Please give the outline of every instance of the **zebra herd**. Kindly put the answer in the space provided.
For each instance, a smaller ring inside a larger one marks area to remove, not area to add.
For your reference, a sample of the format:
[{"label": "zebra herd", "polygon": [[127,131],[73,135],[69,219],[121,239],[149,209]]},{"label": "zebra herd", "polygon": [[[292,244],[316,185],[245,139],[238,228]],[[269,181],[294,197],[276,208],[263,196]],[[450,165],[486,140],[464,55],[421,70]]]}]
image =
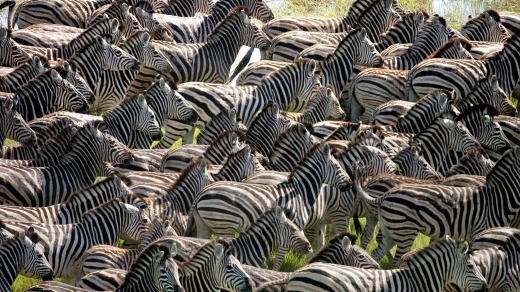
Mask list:
[{"label": "zebra herd", "polygon": [[[469,19],[458,32],[442,16],[404,10],[397,0],[355,0],[344,18],[276,17],[264,0],[28,0],[19,4],[6,0],[0,6],[9,9],[7,27],[0,27],[0,248],[0,291],[10,291],[18,274],[44,280],[25,291],[492,291],[520,291],[520,120],[510,98],[520,78],[520,13],[487,11]],[[282,272],[288,252],[309,263],[293,272]],[[410,250],[419,233],[432,238],[428,247]],[[231,70],[242,46],[251,47],[236,66]],[[260,50],[262,60],[249,63],[254,49]],[[380,262],[385,256],[394,269],[381,269]],[[360,246],[355,245],[357,237],[347,231],[353,228],[361,237]],[[372,240],[378,245],[370,255],[366,250]]]}]

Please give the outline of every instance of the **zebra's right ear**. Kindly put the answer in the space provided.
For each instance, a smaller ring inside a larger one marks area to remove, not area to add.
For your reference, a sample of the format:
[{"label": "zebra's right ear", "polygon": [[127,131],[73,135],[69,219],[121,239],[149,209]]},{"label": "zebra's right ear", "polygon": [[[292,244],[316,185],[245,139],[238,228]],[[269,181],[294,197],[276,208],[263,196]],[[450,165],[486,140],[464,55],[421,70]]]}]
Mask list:
[{"label": "zebra's right ear", "polygon": [[130,204],[122,203],[124,202],[119,202],[119,204],[123,209],[126,212],[132,215],[135,215],[139,213],[139,208]]},{"label": "zebra's right ear", "polygon": [[329,155],[330,157],[331,153],[330,145],[326,143],[322,145],[320,151],[321,149],[322,154],[328,157]]},{"label": "zebra's right ear", "polygon": [[145,32],[141,34],[141,40],[143,44],[143,46],[147,46],[148,45],[150,40],[150,36],[148,32]]},{"label": "zebra's right ear", "polygon": [[360,39],[362,40],[366,38],[367,34],[367,32],[365,28],[361,28],[363,29],[358,30],[357,34],[359,38]]},{"label": "zebra's right ear", "polygon": [[139,94],[137,98],[138,103],[141,108],[145,108],[149,105],[147,105],[145,96],[143,94]]},{"label": "zebra's right ear", "polygon": [[392,8],[393,2],[395,0],[386,0],[385,5],[386,10],[390,10]]},{"label": "zebra's right ear", "polygon": [[155,265],[156,267],[160,265],[161,259],[162,259],[164,255],[164,251],[160,251],[156,253],[153,256],[154,267]]},{"label": "zebra's right ear", "polygon": [[423,23],[425,19],[424,14],[422,12],[418,12],[415,17],[415,21],[419,23]]},{"label": "zebra's right ear", "polygon": [[170,257],[174,257],[177,253],[178,249],[177,247],[177,243],[175,241],[170,248]]},{"label": "zebra's right ear", "polygon": [[111,26],[112,34],[113,34],[118,31],[119,27],[119,21],[115,18],[111,20]]},{"label": "zebra's right ear", "polygon": [[493,90],[495,91],[499,90],[500,86],[499,87],[498,79],[496,75],[492,75],[491,78],[491,82]]},{"label": "zebra's right ear", "polygon": [[13,99],[11,98],[6,98],[4,101],[3,108],[6,113],[8,113],[12,111],[14,107],[14,103],[15,103]]},{"label": "zebra's right ear", "polygon": [[64,80],[62,78],[56,70],[52,69],[51,72],[51,76],[52,80],[56,83],[60,83]]},{"label": "zebra's right ear", "polygon": [[349,252],[351,250],[352,246],[352,244],[349,237],[348,236],[344,236],[342,240],[342,246],[345,251]]},{"label": "zebra's right ear", "polygon": [[97,44],[101,49],[105,50],[107,49],[109,45],[103,38],[98,35],[97,37],[96,35],[96,42]]},{"label": "zebra's right ear", "polygon": [[286,219],[286,217],[284,211],[281,207],[277,206],[275,210],[275,212],[276,216],[280,223],[285,221]]},{"label": "zebra's right ear", "polygon": [[217,260],[220,261],[222,259],[224,252],[224,248],[221,243],[216,243],[214,251],[214,254]]},{"label": "zebra's right ear", "polygon": [[309,69],[308,74],[309,76],[313,76],[315,73],[317,66],[316,61],[311,59],[309,62]]}]

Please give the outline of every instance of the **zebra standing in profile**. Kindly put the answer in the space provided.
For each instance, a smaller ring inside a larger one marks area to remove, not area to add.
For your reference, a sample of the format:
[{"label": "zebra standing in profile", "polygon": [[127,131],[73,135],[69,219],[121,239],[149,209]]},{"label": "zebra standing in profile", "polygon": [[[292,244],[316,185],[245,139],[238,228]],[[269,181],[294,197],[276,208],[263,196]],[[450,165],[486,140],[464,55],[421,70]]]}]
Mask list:
[{"label": "zebra standing in profile", "polygon": [[[51,266],[43,254],[36,246],[41,239],[31,226],[26,231],[22,231],[10,238],[1,240],[0,251],[0,257],[2,269],[2,275],[0,275],[0,288],[3,291],[10,291],[18,274],[22,272],[23,275],[41,278],[45,281],[53,278],[53,271]],[[6,227],[0,221],[0,228]]]},{"label": "zebra standing in profile", "polygon": [[140,239],[147,229],[149,221],[144,211],[147,202],[142,198],[131,194],[111,201],[89,211],[83,215],[81,222],[76,224],[60,225],[36,223],[9,222],[6,226],[6,231],[12,234],[31,226],[36,230],[42,239],[39,244],[53,269],[55,276],[64,278],[66,283],[76,283],[79,276],[79,264],[84,252],[89,248],[98,244],[114,244],[119,237],[136,241]]},{"label": "zebra standing in profile", "polygon": [[21,65],[30,59],[30,55],[26,52],[15,42],[11,39],[10,35],[10,31],[6,28],[0,26],[0,66],[4,66],[15,67]]},{"label": "zebra standing in profile", "polygon": [[[378,290],[399,291],[439,291],[449,283],[455,283],[472,291],[480,291],[486,287],[486,281],[470,255],[468,243],[455,241],[448,236],[432,243],[427,247],[408,253],[400,263],[398,268],[391,270],[368,270],[331,264],[315,263],[304,267],[291,274],[288,279],[277,281],[281,283],[287,283],[287,291],[374,291]],[[266,284],[266,286],[276,284],[276,282]]]},{"label": "zebra standing in profile", "polygon": [[511,36],[506,29],[501,23],[500,15],[496,11],[488,10],[481,13],[481,14],[474,18],[469,19],[460,30],[460,34],[469,40],[473,41],[496,42],[504,42]]}]

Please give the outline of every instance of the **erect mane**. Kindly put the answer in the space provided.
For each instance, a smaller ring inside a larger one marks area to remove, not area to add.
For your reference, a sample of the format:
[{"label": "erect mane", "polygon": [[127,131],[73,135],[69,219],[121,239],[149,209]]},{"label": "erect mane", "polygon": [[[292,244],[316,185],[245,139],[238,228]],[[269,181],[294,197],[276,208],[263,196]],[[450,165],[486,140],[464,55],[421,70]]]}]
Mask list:
[{"label": "erect mane", "polygon": [[[93,40],[84,46],[72,55],[68,60],[69,63],[73,71],[77,71],[78,69],[76,63],[73,61],[75,57],[76,57],[83,54],[94,45],[96,45],[97,47],[96,41],[97,41],[95,37]],[[105,40],[107,43],[111,44],[111,40],[109,36],[101,36],[101,38]]]},{"label": "erect mane", "polygon": [[396,268],[399,268],[408,267],[412,264],[420,263],[420,260],[431,259],[428,255],[435,255],[434,258],[439,256],[437,252],[446,248],[442,247],[453,243],[449,240],[440,239],[430,243],[428,246],[405,253],[396,265]]},{"label": "erect mane", "polygon": [[385,5],[384,0],[379,0],[377,1],[371,1],[371,3],[361,12],[357,18],[358,22],[364,17],[368,14],[372,12],[371,10],[375,7],[380,4],[381,4]]}]

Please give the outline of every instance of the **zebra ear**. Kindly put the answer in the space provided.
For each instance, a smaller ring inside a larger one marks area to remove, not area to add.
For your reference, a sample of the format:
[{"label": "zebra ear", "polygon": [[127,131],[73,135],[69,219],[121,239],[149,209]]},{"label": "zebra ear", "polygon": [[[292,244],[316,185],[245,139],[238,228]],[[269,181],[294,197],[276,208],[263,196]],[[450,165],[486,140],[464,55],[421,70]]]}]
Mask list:
[{"label": "zebra ear", "polygon": [[0,28],[0,40],[4,40],[7,39],[7,29],[5,28]]},{"label": "zebra ear", "polygon": [[250,21],[249,17],[244,10],[242,10],[238,12],[240,18],[242,22],[246,23],[246,24],[250,23]]},{"label": "zebra ear", "polygon": [[281,207],[277,206],[275,210],[275,212],[276,216],[280,223],[285,221],[286,219],[286,217],[284,211]]},{"label": "zebra ear", "polygon": [[277,103],[273,103],[271,109],[271,115],[274,116],[278,116],[280,112],[280,109],[278,104]]},{"label": "zebra ear", "polygon": [[141,108],[146,108],[147,106],[146,100],[144,95],[143,94],[139,94],[137,100],[138,98],[138,103]]},{"label": "zebra ear", "polygon": [[175,241],[170,248],[170,257],[174,257],[177,253],[178,249],[177,247],[177,243]]},{"label": "zebra ear", "polygon": [[56,83],[60,83],[64,80],[62,78],[56,70],[52,69],[51,72],[51,76],[52,80]]},{"label": "zebra ear", "polygon": [[154,266],[159,266],[160,262],[164,255],[164,251],[160,251],[158,252],[153,255],[153,258]]},{"label": "zebra ear", "polygon": [[214,254],[217,260],[220,261],[222,259],[224,251],[224,247],[220,243],[216,243],[215,247]]},{"label": "zebra ear", "polygon": [[135,215],[139,213],[139,208],[138,208],[135,206],[121,202],[119,202],[119,204],[123,209],[126,212],[132,215]]},{"label": "zebra ear", "polygon": [[348,236],[344,236],[342,240],[342,246],[344,249],[344,250],[348,252],[352,248],[352,244],[349,237]]},{"label": "zebra ear", "polygon": [[125,16],[129,14],[129,7],[127,3],[122,3],[122,12],[124,16],[125,14]]},{"label": "zebra ear", "polygon": [[147,46],[148,45],[150,40],[150,36],[149,33],[145,32],[141,34],[141,40],[143,44],[143,46]]},{"label": "zebra ear", "polygon": [[71,138],[72,138],[78,135],[78,131],[79,132],[77,127],[72,127],[71,130]]},{"label": "zebra ear", "polygon": [[11,98],[6,98],[4,101],[4,103],[3,108],[6,113],[8,113],[12,111],[14,107],[14,100]]},{"label": "zebra ear", "polygon": [[145,12],[142,8],[138,7],[136,7],[135,12],[136,16],[143,17],[145,17],[146,16],[144,12]]},{"label": "zebra ear", "polygon": [[470,250],[469,245],[470,244],[466,241],[464,241],[462,245],[459,250],[459,251],[462,256],[466,255],[469,251]]},{"label": "zebra ear", "polygon": [[385,8],[388,10],[390,10],[392,8],[393,2],[395,0],[386,0],[385,4]]},{"label": "zebra ear", "polygon": [[488,12],[485,12],[484,15],[486,22],[490,25],[494,24],[494,19],[490,16]]},{"label": "zebra ear", "polygon": [[329,155],[330,157],[331,153],[330,145],[326,143],[322,145],[320,151],[321,149],[322,154],[328,157]]},{"label": "zebra ear", "polygon": [[70,70],[71,72],[70,64],[66,61],[65,60],[62,64],[62,66],[64,69],[65,70],[69,72]]},{"label": "zebra ear", "polygon": [[460,50],[464,49],[461,43],[461,42],[460,38],[456,38],[454,41],[454,46],[456,46],[458,50]]},{"label": "zebra ear", "polygon": [[418,23],[423,23],[425,19],[424,14],[422,12],[418,12],[415,17],[415,21]]},{"label": "zebra ear", "polygon": [[112,34],[113,34],[118,31],[119,25],[119,21],[115,18],[111,20],[111,26]]},{"label": "zebra ear", "polygon": [[97,44],[101,49],[105,50],[107,49],[109,45],[103,38],[98,35],[97,37],[96,35],[96,40]]},{"label": "zebra ear", "polygon": [[245,157],[247,157],[251,156],[251,147],[247,144],[245,144],[244,149],[243,147]]},{"label": "zebra ear", "polygon": [[18,240],[22,242],[25,246],[30,246],[30,244],[27,240],[25,232],[19,232],[17,238],[18,236]]},{"label": "zebra ear", "polygon": [[308,74],[309,76],[313,76],[315,74],[316,68],[317,66],[316,61],[311,59],[309,62],[309,69]]},{"label": "zebra ear", "polygon": [[233,109],[229,110],[228,115],[229,119],[234,123],[237,123],[237,113],[235,108],[231,108]]},{"label": "zebra ear", "polygon": [[495,91],[499,90],[500,86],[499,87],[498,79],[496,75],[492,75],[491,78],[491,82],[493,90]]},{"label": "zebra ear", "polygon": [[360,29],[357,33],[358,37],[362,40],[366,38],[367,34],[367,32],[365,28]]}]

